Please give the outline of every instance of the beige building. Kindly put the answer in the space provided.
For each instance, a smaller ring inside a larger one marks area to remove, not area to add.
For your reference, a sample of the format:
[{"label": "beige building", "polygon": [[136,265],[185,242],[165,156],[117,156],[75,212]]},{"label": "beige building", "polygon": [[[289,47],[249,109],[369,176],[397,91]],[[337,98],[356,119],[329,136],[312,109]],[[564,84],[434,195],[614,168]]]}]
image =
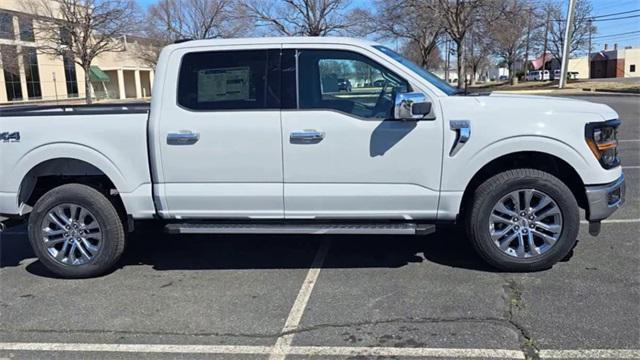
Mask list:
[{"label": "beige building", "polygon": [[615,44],[612,50],[605,44],[604,49],[598,52],[591,53],[590,56],[585,55],[581,57],[570,59],[568,66],[569,72],[578,72],[578,78],[582,79],[595,78],[623,78],[640,77],[640,48],[630,46],[620,50]]},{"label": "beige building", "polygon": [[[20,0],[0,0],[0,104],[10,104],[37,101],[51,101],[75,99],[85,98],[84,70],[70,58],[45,54],[36,49],[39,41],[34,31],[34,16],[26,11]],[[154,74],[153,68],[137,57],[141,40],[133,37],[119,39],[123,44],[123,51],[105,53],[93,60],[90,76],[94,99],[140,99],[150,97]]]}]

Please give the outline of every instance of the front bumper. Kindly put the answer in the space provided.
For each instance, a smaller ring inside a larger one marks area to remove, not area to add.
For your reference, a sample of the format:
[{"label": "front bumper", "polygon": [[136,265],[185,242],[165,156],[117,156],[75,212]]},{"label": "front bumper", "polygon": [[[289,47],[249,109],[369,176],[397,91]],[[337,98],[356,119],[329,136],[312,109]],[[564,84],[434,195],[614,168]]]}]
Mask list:
[{"label": "front bumper", "polygon": [[587,220],[591,222],[598,222],[603,219],[607,218],[621,206],[622,206],[625,200],[625,184],[624,173],[617,180],[611,183],[603,185],[587,186],[585,187],[586,195],[588,202],[588,207],[586,211]]}]

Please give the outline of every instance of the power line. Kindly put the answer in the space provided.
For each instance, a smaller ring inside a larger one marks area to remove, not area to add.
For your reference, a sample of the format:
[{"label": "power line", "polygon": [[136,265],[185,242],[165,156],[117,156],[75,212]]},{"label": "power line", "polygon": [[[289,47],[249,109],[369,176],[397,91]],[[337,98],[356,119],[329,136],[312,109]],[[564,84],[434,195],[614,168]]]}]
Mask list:
[{"label": "power line", "polygon": [[603,17],[608,17],[617,15],[621,15],[640,11],[640,9],[636,9],[638,10],[633,10],[621,12],[606,14],[602,15],[598,15],[591,17],[591,19],[595,19]]},{"label": "power line", "polygon": [[[619,20],[633,18],[640,17],[640,14],[635,14],[637,15],[632,15],[620,17],[612,18],[599,19],[591,18],[585,18],[585,20],[593,22],[597,22],[608,21]],[[552,21],[559,22],[564,22],[567,20],[565,19],[552,19]]]},{"label": "power line", "polygon": [[622,33],[606,35],[601,35],[592,37],[595,39],[598,38],[614,37],[624,35],[640,33],[640,30],[636,30],[638,31],[633,31]]},{"label": "power line", "polygon": [[633,15],[621,17],[614,18],[596,19],[592,19],[593,22],[609,21],[616,20],[626,19],[640,17],[640,14],[636,15]]}]

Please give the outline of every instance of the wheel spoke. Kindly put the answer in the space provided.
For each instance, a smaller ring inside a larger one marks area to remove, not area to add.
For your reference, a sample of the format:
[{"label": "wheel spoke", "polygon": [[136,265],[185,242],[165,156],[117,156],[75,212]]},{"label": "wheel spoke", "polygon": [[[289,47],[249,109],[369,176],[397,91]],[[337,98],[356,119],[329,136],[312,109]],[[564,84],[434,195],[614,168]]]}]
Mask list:
[{"label": "wheel spoke", "polygon": [[493,232],[491,236],[492,236],[493,240],[496,241],[500,239],[513,229],[513,225],[506,227],[505,229]]},{"label": "wheel spoke", "polygon": [[71,224],[71,219],[64,213],[64,209],[60,206],[55,209],[54,210],[54,211],[58,218],[59,217],[64,224],[67,225]]},{"label": "wheel spoke", "polygon": [[48,227],[42,230],[45,232],[48,237],[52,237],[66,233],[64,229],[54,230]]},{"label": "wheel spoke", "polygon": [[52,247],[56,245],[61,243],[62,242],[66,241],[66,239],[62,238],[58,238],[60,239],[49,240],[45,240],[45,246],[50,247]]},{"label": "wheel spoke", "polygon": [[496,211],[503,214],[508,215],[511,217],[515,217],[519,215],[518,214],[516,211],[511,210],[506,207],[502,201],[495,205],[494,212]]},{"label": "wheel spoke", "polygon": [[509,193],[509,198],[511,199],[514,204],[515,209],[516,213],[523,209],[521,207],[519,194],[518,192],[514,192],[510,194]]},{"label": "wheel spoke", "polygon": [[530,251],[532,255],[540,255],[540,252],[538,248],[535,244],[534,239],[533,232],[529,231],[528,233],[527,240],[529,248]]},{"label": "wheel spoke", "polygon": [[87,261],[91,260],[91,255],[85,250],[83,246],[84,242],[77,242],[76,240],[77,248],[80,252],[82,257]]},{"label": "wheel spoke", "polygon": [[509,247],[513,241],[518,235],[518,234],[519,233],[515,232],[499,243],[499,247],[504,251],[506,251]]},{"label": "wheel spoke", "polygon": [[506,219],[503,217],[496,214],[491,214],[491,221],[494,223],[501,223],[509,225],[513,224],[511,223],[513,222],[509,219]]},{"label": "wheel spoke", "polygon": [[538,221],[535,222],[536,227],[539,227],[543,229],[544,230],[551,232],[555,234],[560,232],[562,228],[562,226],[558,224],[548,224]]},{"label": "wheel spoke", "polygon": [[540,201],[539,202],[536,206],[536,207],[531,210],[533,211],[531,212],[536,213],[541,210],[552,202],[551,198],[545,195],[541,195]]},{"label": "wheel spoke", "polygon": [[60,251],[59,250],[55,256],[55,258],[59,261],[64,262],[69,245],[69,243],[65,241]]},{"label": "wheel spoke", "polygon": [[518,234],[518,241],[516,251],[516,255],[519,257],[524,257],[525,255],[525,251],[524,240],[523,236],[519,231]]},{"label": "wheel spoke", "polygon": [[98,250],[98,247],[91,244],[85,237],[81,238],[81,241],[84,246],[91,254],[95,254]]},{"label": "wheel spoke", "polygon": [[533,231],[533,232],[544,240],[546,244],[551,245],[556,244],[554,243],[558,240],[557,239],[553,237],[538,231],[534,230]]},{"label": "wheel spoke", "polygon": [[533,189],[526,189],[528,190],[524,190],[524,210],[529,211],[531,208],[531,201],[533,197],[534,191]]},{"label": "wheel spoke", "polygon": [[49,219],[55,224],[62,229],[64,229],[67,224],[60,220],[54,213],[50,212],[48,215]]}]

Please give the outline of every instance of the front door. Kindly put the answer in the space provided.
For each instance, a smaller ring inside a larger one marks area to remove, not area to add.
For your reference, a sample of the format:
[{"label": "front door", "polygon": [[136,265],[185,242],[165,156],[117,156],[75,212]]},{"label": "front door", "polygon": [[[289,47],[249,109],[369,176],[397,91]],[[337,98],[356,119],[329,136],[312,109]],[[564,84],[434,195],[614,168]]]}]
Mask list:
[{"label": "front door", "polygon": [[297,55],[298,110],[282,110],[282,136],[283,142],[285,218],[372,218],[405,220],[418,219],[436,219],[441,171],[442,135],[441,118],[434,121],[404,121],[391,119],[394,92],[411,90],[410,83],[363,54],[345,50],[299,49]]},{"label": "front door", "polygon": [[207,51],[189,52],[174,61],[176,68],[180,65],[176,100],[163,103],[160,125],[156,135],[160,143],[161,167],[158,187],[162,198],[160,212],[165,216],[179,218],[283,218],[282,152],[279,90],[280,82],[280,48],[272,50]]}]

